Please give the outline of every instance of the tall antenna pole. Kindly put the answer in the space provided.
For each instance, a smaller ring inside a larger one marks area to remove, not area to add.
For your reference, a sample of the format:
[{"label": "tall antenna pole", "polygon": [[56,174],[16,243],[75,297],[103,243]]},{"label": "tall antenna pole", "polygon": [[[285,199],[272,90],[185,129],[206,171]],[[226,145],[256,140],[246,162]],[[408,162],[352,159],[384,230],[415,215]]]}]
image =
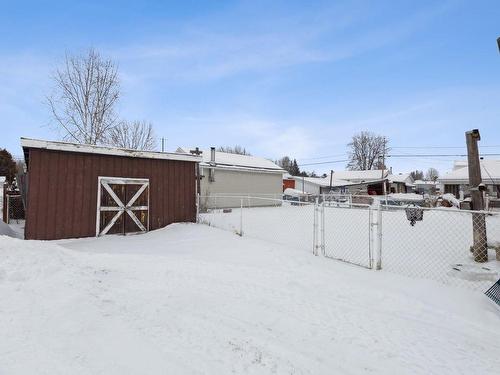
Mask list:
[{"label": "tall antenna pole", "polygon": [[[468,157],[469,188],[472,200],[472,207],[474,211],[480,211],[484,210],[483,192],[484,188],[481,177],[481,171],[478,147],[478,142],[480,139],[480,134],[478,129],[474,129],[465,133]],[[472,249],[475,262],[486,262],[488,259],[487,235],[486,231],[485,213],[473,212],[472,215],[473,239],[473,245]]]},{"label": "tall antenna pole", "polygon": [[383,145],[382,162],[381,171],[382,169],[381,176],[383,188],[383,195],[385,196],[386,206],[387,204],[387,190],[386,183],[384,178],[385,162],[386,144],[386,140],[384,136]]}]

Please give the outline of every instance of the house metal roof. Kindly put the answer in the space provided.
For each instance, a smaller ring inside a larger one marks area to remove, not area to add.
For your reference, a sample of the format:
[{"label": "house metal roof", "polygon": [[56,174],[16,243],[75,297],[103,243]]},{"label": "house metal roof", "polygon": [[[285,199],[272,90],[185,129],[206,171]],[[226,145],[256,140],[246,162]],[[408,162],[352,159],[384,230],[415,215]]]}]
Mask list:
[{"label": "house metal roof", "polygon": [[[284,173],[285,171],[280,167],[270,160],[261,157],[237,154],[215,151],[215,168],[220,168],[244,170],[262,171]],[[201,150],[202,152],[201,156],[202,160],[201,165],[206,166],[210,166],[211,150],[209,149],[207,150]],[[195,148],[180,147],[176,151],[188,154]]]}]

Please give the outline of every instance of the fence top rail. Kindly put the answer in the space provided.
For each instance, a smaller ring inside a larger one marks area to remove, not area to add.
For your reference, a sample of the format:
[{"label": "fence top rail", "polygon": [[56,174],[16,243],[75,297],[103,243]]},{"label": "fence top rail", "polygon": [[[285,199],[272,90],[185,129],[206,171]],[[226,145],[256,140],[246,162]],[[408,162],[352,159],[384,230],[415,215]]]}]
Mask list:
[{"label": "fence top rail", "polygon": [[[483,214],[493,216],[499,216],[500,212],[482,210],[484,211],[474,210],[464,210],[456,208],[442,207],[423,207],[417,206],[415,207],[427,211],[433,211],[444,212],[452,214]],[[389,211],[395,211],[399,210],[403,211],[411,204],[401,205],[402,206],[390,205],[380,204],[380,207],[385,208]]]},{"label": "fence top rail", "polygon": [[369,204],[355,203],[345,203],[345,206],[342,206],[342,203],[340,203],[341,205],[340,206],[335,204],[336,205],[332,205],[324,204],[325,203],[331,203],[327,201],[328,202],[323,202],[323,206],[326,208],[330,209],[347,208],[358,208],[371,209],[374,207],[373,206]]},{"label": "fence top rail", "polygon": [[314,202],[301,201],[297,200],[288,200],[281,198],[275,198],[261,197],[246,195],[200,195],[199,198],[202,199],[206,198],[211,199],[225,198],[228,199],[235,199],[248,200],[248,199],[268,201],[272,202],[289,203],[300,203],[301,205],[314,204]]}]

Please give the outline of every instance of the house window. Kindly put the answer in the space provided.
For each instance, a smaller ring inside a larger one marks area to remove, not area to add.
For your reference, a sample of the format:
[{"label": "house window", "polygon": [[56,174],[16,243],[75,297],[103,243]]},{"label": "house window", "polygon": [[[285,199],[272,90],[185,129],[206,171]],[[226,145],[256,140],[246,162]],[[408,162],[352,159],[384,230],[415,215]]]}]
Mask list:
[{"label": "house window", "polygon": [[450,193],[454,195],[454,196],[458,198],[460,189],[458,184],[448,184],[444,185],[444,192],[445,194]]}]

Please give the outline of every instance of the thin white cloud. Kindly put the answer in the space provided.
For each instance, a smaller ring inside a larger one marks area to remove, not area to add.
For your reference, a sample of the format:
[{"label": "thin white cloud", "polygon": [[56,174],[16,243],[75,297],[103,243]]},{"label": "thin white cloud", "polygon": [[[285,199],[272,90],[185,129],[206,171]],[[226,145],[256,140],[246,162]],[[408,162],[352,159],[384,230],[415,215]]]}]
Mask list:
[{"label": "thin white cloud", "polygon": [[247,72],[266,72],[289,66],[314,63],[334,62],[362,54],[403,40],[415,32],[426,26],[427,22],[448,9],[448,4],[431,7],[388,24],[375,25],[370,28],[362,27],[363,17],[356,18],[360,4],[358,6],[316,10],[319,14],[309,14],[307,19],[294,18],[277,21],[273,28],[261,30],[257,27],[241,31],[233,27],[216,31],[212,31],[213,25],[191,26],[186,30],[180,30],[175,37],[153,42],[140,42],[114,49],[113,55],[122,62],[126,79],[136,83],[142,80],[155,79],[198,81],[219,79]]}]

